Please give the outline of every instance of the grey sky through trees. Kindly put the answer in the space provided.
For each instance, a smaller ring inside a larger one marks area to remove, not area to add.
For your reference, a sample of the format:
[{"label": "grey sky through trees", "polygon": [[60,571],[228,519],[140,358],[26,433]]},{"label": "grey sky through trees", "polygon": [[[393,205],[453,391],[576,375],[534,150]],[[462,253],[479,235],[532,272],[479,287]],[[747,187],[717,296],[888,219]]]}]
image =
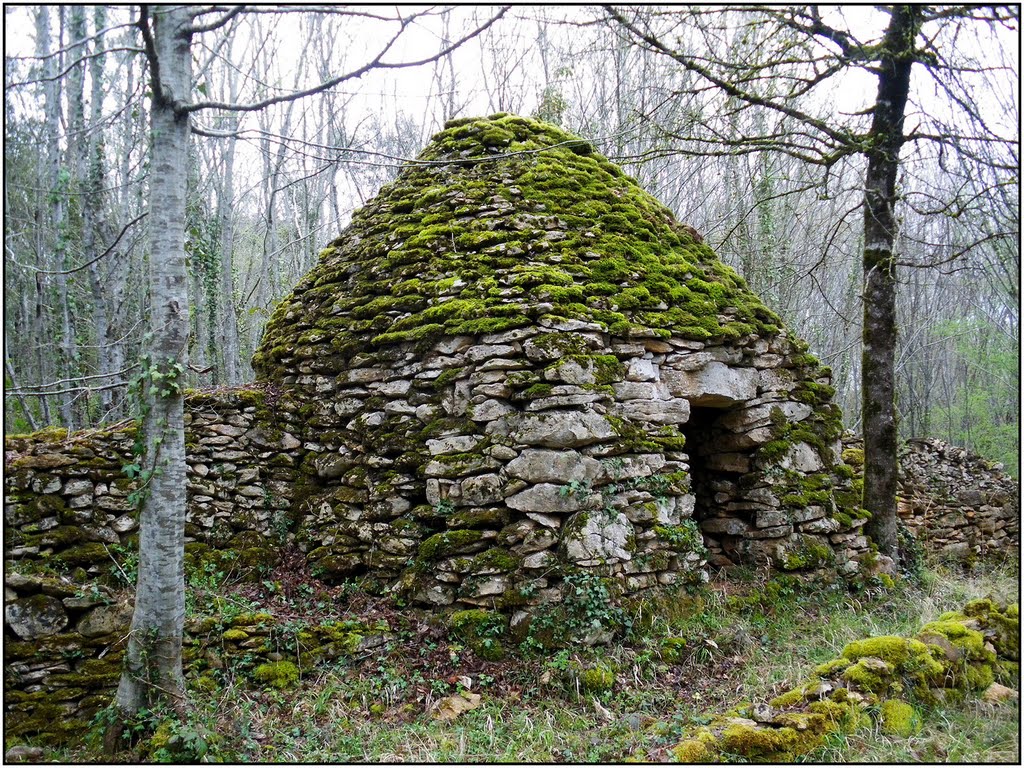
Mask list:
[{"label": "grey sky through trees", "polygon": [[[238,373],[251,376],[247,361],[270,309],[360,205],[396,172],[400,161],[414,156],[447,118],[505,110],[533,115],[548,96],[563,127],[594,140],[682,218],[700,230],[725,261],[736,267],[832,368],[848,423],[857,428],[857,291],[851,266],[858,233],[849,223],[859,184],[855,167],[837,166],[824,182],[810,179],[794,164],[751,156],[713,156],[706,143],[671,141],[658,126],[685,127],[689,113],[725,114],[722,105],[679,73],[630,47],[586,8],[516,6],[496,25],[436,65],[366,75],[294,106],[284,135],[284,105],[256,113],[194,115],[194,126],[214,132],[240,124],[232,178],[234,306],[239,326]],[[899,396],[906,429],[955,436],[967,401],[961,387],[968,368],[984,378],[994,365],[962,358],[970,350],[990,349],[981,336],[1016,349],[1019,332],[1019,249],[1005,249],[998,238],[1016,226],[1016,172],[985,179],[921,144],[911,173],[900,180],[909,194],[903,232],[915,240],[906,257],[916,263],[950,262],[905,278],[901,288],[918,309],[901,322],[907,329],[899,359],[907,389]],[[285,14],[238,15],[228,47],[216,32],[196,37],[197,100],[225,97],[232,81],[242,101],[293,87],[298,66],[301,88],[357,59],[378,44],[375,21],[306,14],[291,6]],[[131,6],[108,6],[103,70],[108,83],[102,110],[112,230],[96,240],[105,250],[122,228],[146,212],[139,202],[146,184],[145,142],[130,132],[147,111],[140,55],[127,50],[141,45]],[[951,95],[914,72],[906,125],[912,128],[944,116],[954,95],[979,107],[993,132],[1017,137],[1018,31],[1010,25],[977,25],[946,40],[976,71],[962,73],[964,92]],[[93,305],[84,284],[71,277],[70,291],[79,308],[80,362],[73,376],[39,370],[34,354],[55,355],[57,300],[44,296],[39,339],[28,333],[35,297],[36,262],[28,247],[32,232],[12,193],[7,242],[8,345],[19,390],[34,392],[58,380],[98,374],[85,329]],[[33,143],[45,139],[31,122],[40,116],[41,84],[17,85],[38,78],[38,61],[23,59],[7,61],[7,129],[22,132],[8,135],[9,190],[36,189],[21,182]],[[192,137],[194,215],[212,223],[223,185],[229,140]],[[415,22],[394,50],[395,58],[414,56],[449,33],[453,37],[490,9],[465,6]],[[111,306],[113,329],[125,338],[126,365],[131,363],[141,335],[138,269],[127,268],[122,311]],[[979,185],[977,200],[960,214],[929,223],[913,209],[931,205],[931,189],[963,184]],[[36,42],[32,6],[6,7],[6,55],[34,57]],[[192,286],[194,352],[219,320],[223,289],[201,295]],[[835,103],[803,105],[836,113],[860,110],[873,91],[853,73],[827,96]],[[98,262],[103,276],[113,262],[129,264],[145,258],[145,217],[125,232],[114,253]],[[865,6],[828,6],[824,19],[864,30],[864,38],[884,22],[884,14]],[[270,248],[266,154],[282,158],[272,202],[278,231]],[[189,377],[192,384],[215,383],[218,349],[207,355],[214,371]],[[270,292],[259,281],[265,252],[275,272]],[[64,23],[62,69],[71,64],[69,22]],[[988,232],[997,238],[961,257],[956,254]],[[90,260],[76,245],[68,254],[69,268]],[[43,293],[55,289],[53,276],[39,275]],[[709,36],[701,45],[726,46],[735,42]],[[306,33],[321,42],[306,47],[294,43]],[[87,103],[91,85],[91,67],[82,74]],[[51,6],[51,29],[60,29],[55,7]],[[926,309],[928,330],[914,322]],[[741,132],[755,128],[740,121],[731,128]],[[71,137],[65,132],[57,140],[65,150]]]}]

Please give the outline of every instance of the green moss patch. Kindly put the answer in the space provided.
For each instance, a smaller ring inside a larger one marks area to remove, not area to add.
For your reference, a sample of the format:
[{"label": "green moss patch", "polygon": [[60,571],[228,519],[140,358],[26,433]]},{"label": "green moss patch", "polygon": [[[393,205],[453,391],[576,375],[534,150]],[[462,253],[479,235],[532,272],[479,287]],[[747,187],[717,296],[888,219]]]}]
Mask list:
[{"label": "green moss patch", "polygon": [[[321,253],[318,264],[274,311],[253,362],[261,380],[272,379],[282,372],[282,362],[300,348],[345,357],[395,343],[428,341],[438,336],[497,332],[528,325],[544,317],[592,321],[615,333],[626,334],[634,327],[653,329],[657,335],[732,341],[750,333],[777,334],[780,320],[751,293],[744,283],[664,207],[600,153],[578,151],[586,143],[552,125],[525,118],[500,114],[446,126],[418,157],[427,164],[410,164],[353,218],[351,226]],[[493,158],[495,147],[507,156]]]},{"label": "green moss patch", "polygon": [[[873,716],[881,733],[907,739],[919,731],[928,715],[927,705],[942,701],[948,702],[979,692],[993,681],[993,670],[1001,660],[977,641],[981,634],[969,624],[995,615],[1017,614],[1016,608],[975,601],[969,605],[978,618],[951,613],[923,628],[919,637],[944,637],[961,643],[956,648],[962,655],[953,658],[943,647],[913,639],[890,636],[873,637],[848,643],[841,657],[815,668],[816,678],[774,697],[763,716],[764,708],[744,706],[687,733],[671,751],[677,760],[688,762],[792,762],[823,744],[830,733],[851,733],[871,725]],[[1016,652],[1019,658],[1019,637]]]},{"label": "green moss patch", "polygon": [[278,689],[283,689],[293,686],[299,679],[299,669],[293,662],[285,661],[264,663],[258,666],[253,671],[253,678],[261,684]]},{"label": "green moss patch", "polygon": [[915,707],[905,702],[891,699],[883,701],[879,707],[879,726],[882,733],[907,738],[913,735],[920,729],[921,722]]}]

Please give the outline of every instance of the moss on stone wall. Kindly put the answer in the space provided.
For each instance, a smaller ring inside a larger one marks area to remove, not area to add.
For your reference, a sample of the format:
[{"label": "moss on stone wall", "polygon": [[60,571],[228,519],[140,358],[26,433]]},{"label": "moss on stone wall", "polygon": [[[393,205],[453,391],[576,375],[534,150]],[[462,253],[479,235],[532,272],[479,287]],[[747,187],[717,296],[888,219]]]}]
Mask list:
[{"label": "moss on stone wall", "polygon": [[526,118],[500,114],[487,118],[449,123],[412,164],[353,217],[351,227],[321,253],[318,264],[274,311],[253,364],[262,380],[282,376],[281,361],[315,348],[347,358],[372,346],[451,335],[497,332],[530,324],[545,316],[593,321],[616,335],[627,336],[635,326],[654,330],[657,335],[726,342],[755,332],[769,336],[778,333],[780,320],[757,299],[734,271],[719,262],[709,247],[698,240],[636,182],[583,141],[554,126]]}]

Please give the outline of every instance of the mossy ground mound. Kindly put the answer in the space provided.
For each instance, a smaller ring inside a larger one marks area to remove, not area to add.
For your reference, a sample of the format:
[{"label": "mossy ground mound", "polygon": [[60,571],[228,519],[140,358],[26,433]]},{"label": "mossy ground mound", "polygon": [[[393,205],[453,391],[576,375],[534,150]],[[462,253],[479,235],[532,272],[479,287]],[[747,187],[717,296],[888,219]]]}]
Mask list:
[{"label": "mossy ground mound", "polygon": [[821,745],[830,733],[851,733],[874,722],[882,733],[907,738],[919,730],[930,706],[976,698],[992,684],[1001,665],[1019,657],[1019,640],[995,647],[1000,638],[999,627],[1019,621],[1018,605],[1003,606],[985,598],[968,603],[963,612],[952,612],[924,626],[916,638],[881,636],[855,641],[845,647],[840,657],[818,666],[812,679],[772,699],[769,704],[743,706],[713,719],[708,725],[691,731],[672,751],[679,762],[751,761],[756,762],[791,762]]}]

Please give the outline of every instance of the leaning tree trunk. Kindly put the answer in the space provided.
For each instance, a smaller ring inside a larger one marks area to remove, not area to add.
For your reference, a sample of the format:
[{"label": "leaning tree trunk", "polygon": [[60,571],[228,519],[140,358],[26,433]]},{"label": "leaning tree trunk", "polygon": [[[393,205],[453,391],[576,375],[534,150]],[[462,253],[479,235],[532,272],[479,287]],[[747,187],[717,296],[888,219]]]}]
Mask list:
[{"label": "leaning tree trunk", "polygon": [[886,33],[878,77],[878,91],[874,109],[865,185],[865,198],[863,268],[864,275],[862,373],[862,403],[864,446],[864,476],[863,505],[872,515],[868,531],[882,554],[898,559],[896,494],[898,485],[897,426],[895,403],[896,298],[897,277],[894,247],[897,231],[894,209],[905,108],[908,96],[915,41],[920,25],[920,7],[894,6]]},{"label": "leaning tree trunk", "polygon": [[145,453],[141,464],[145,473],[140,515],[139,564],[134,612],[125,663],[116,698],[118,708],[133,714],[162,700],[179,709],[184,699],[181,652],[184,617],[184,533],[186,492],[182,386],[187,359],[189,312],[184,244],[189,130],[188,114],[175,111],[189,96],[191,85],[190,30],[191,17],[187,7],[164,6],[153,8],[152,46],[147,43],[153,82],[149,219],[151,252],[150,259],[151,336],[144,362],[144,423]]}]

